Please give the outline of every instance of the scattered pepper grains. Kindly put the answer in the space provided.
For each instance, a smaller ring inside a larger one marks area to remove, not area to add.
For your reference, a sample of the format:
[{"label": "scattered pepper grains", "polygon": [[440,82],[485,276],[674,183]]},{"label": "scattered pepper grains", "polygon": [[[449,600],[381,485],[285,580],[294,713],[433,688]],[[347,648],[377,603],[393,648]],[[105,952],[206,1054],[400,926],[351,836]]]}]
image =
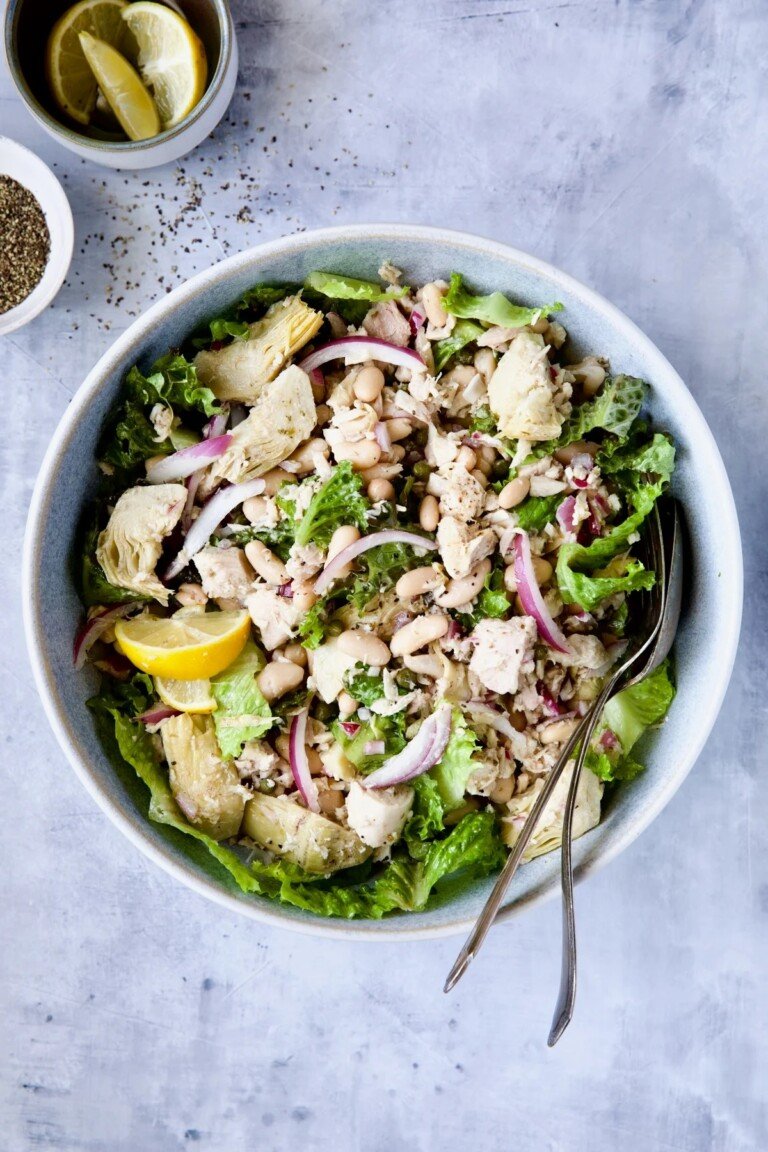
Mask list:
[{"label": "scattered pepper grains", "polygon": [[0,175],[0,314],[4,314],[27,298],[42,278],[50,253],[50,236],[44,213],[34,195],[20,183],[7,175]]}]

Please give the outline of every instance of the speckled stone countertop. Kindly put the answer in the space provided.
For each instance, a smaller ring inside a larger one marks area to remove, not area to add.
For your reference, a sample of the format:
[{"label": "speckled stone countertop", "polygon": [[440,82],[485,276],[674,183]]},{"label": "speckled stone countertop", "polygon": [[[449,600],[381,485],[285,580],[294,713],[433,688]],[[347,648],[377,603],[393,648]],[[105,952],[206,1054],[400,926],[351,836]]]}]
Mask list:
[{"label": "speckled stone countertop", "polygon": [[[47,138],[21,108],[5,70],[0,75],[0,129],[51,162],[71,196],[77,243],[70,277],[53,308],[25,329],[0,340],[5,405],[1,452],[3,802],[0,977],[0,1147],[11,1152],[45,1147],[68,1152],[282,1152],[286,1149],[419,1152],[466,1147],[521,1152],[754,1152],[768,1148],[768,838],[764,789],[767,738],[768,520],[764,464],[768,433],[764,337],[768,322],[767,8],[763,0],[456,0],[388,1],[237,0],[241,69],[235,100],[215,135],[179,164],[147,173],[112,173],[76,159]],[[356,945],[277,932],[229,915],[178,885],[143,859],[97,810],[65,763],[42,714],[24,655],[19,603],[19,557],[28,497],[49,436],[86,371],[147,303],[224,255],[284,233],[331,223],[383,219],[442,224],[494,236],[554,262],[611,298],[648,332],[687,380],[718,437],[732,479],[744,529],[747,590],[742,647],[726,704],[700,763],[664,813],[630,850],[578,891],[582,979],[576,1020],[554,1053],[544,1047],[559,971],[559,910],[555,904],[536,909],[494,933],[481,960],[450,999],[440,989],[459,941]]]}]

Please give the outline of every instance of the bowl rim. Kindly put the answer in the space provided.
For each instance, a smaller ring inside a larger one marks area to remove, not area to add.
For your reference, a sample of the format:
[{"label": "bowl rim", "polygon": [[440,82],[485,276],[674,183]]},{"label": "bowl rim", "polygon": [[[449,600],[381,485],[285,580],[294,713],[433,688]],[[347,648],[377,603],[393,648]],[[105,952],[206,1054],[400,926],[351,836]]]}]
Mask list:
[{"label": "bowl rim", "polygon": [[[71,206],[62,184],[50,167],[33,151],[9,137],[0,134],[0,174],[9,175],[29,189],[38,201],[48,224],[50,240],[48,261],[39,282],[28,296],[13,308],[0,315],[0,338],[20,330],[42,313],[58,295],[70,268],[74,247],[74,224]],[[3,169],[3,156],[15,157],[26,171],[33,173],[39,182],[36,189],[28,187],[21,172],[18,177]]]},{"label": "bowl rim", "polygon": [[217,15],[220,33],[220,48],[217,66],[202,97],[189,114],[176,125],[146,140],[138,141],[112,141],[95,139],[79,132],[53,117],[40,102],[32,91],[20,66],[14,48],[16,16],[25,0],[10,0],[5,14],[4,51],[10,76],[18,92],[32,116],[49,132],[67,147],[85,151],[92,150],[95,155],[125,156],[150,152],[180,137],[195,125],[207,112],[225,83],[235,47],[235,38],[233,18],[227,0],[209,0]]},{"label": "bowl rim", "polygon": [[[718,471],[713,481],[721,494],[724,517],[720,527],[723,555],[730,559],[733,593],[723,625],[726,642],[709,680],[713,705],[709,727],[692,734],[687,757],[640,815],[593,859],[577,868],[577,882],[606,865],[635,840],[663,810],[695,764],[717,719],[731,676],[739,640],[743,598],[743,562],[739,524],[730,483],[713,434],[695,400],[677,372],[656,346],[627,316],[598,293],[552,265],[504,243],[470,233],[431,226],[372,223],[317,229],[265,242],[210,266],[156,301],[121,334],[100,359],[74,394],[51,440],[40,467],[29,509],[22,560],[22,595],[25,638],[38,692],[58,743],[84,786],[109,818],[141,852],[177,880],[220,905],[256,921],[309,935],[357,940],[432,939],[468,932],[475,918],[459,918],[436,926],[408,927],[408,915],[387,918],[377,930],[364,921],[328,920],[321,918],[291,919],[269,901],[245,901],[231,895],[212,879],[196,876],[179,863],[170,848],[155,846],[112,803],[78,747],[78,737],[57,697],[55,681],[41,654],[38,581],[40,540],[50,498],[49,488],[61,453],[76,434],[80,416],[103,385],[103,378],[131,347],[144,339],[165,313],[214,283],[226,281],[231,273],[259,258],[268,259],[342,240],[426,240],[487,253],[553,280],[577,300],[600,312],[629,343],[641,347],[661,380],[679,392],[689,406],[697,442],[703,437]],[[526,908],[550,899],[558,889],[553,883],[501,907],[497,920],[506,921]]]}]

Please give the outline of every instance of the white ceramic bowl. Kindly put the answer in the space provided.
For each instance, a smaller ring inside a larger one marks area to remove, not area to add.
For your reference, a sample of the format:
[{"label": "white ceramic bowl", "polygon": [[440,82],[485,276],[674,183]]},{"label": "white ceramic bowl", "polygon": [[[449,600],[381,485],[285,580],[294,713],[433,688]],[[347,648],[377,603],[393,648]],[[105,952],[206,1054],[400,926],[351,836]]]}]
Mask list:
[{"label": "white ceramic bowl", "polygon": [[[238,69],[238,53],[233,21],[227,0],[183,0],[168,6],[182,9],[204,42],[209,62],[209,79],[205,93],[194,109],[181,123],[151,139],[137,142],[89,137],[63,122],[53,110],[42,69],[42,43],[39,36],[40,6],[33,0],[9,0],[5,16],[5,52],[10,73],[18,91],[28,110],[46,132],[70,151],[84,158],[112,168],[131,170],[150,169],[176,160],[191,151],[212,132],[224,115],[234,93]],[[51,25],[70,4],[70,0],[53,0],[47,18]]]},{"label": "white ceramic bowl", "polygon": [[[371,278],[385,257],[403,269],[412,284],[460,270],[479,291],[503,290],[527,305],[559,298],[576,358],[588,351],[608,356],[616,369],[646,378],[652,385],[649,406],[654,424],[673,433],[680,453],[673,487],[682,507],[687,534],[687,600],[675,649],[679,693],[664,728],[644,739],[640,752],[647,769],[631,784],[613,793],[599,826],[574,844],[577,877],[605,863],[629,844],[665,806],[697,759],[719,711],[736,652],[741,615],[742,579],[740,537],[731,491],[714,439],[688,389],[658,350],[623,314],[594,292],[554,268],[505,245],[463,234],[436,229],[395,225],[362,225],[303,234],[268,243],[218,264],[159,300],[117,340],[89,375],[68,408],[41,467],[29,516],[23,578],[27,643],[40,694],[60,745],[88,790],[126,836],[171,875],[224,906],[260,920],[308,932],[359,938],[414,938],[467,931],[482,906],[493,880],[483,880],[441,897],[424,912],[390,917],[378,922],[329,921],[238,892],[195,849],[194,841],[146,819],[147,793],[130,769],[115,769],[99,743],[85,701],[97,684],[92,670],[74,673],[71,655],[72,638],[81,612],[71,574],[73,540],[80,511],[96,481],[94,453],[102,422],[117,396],[125,372],[137,360],[143,367],[236,300],[257,281],[298,282],[317,269]],[[537,858],[518,872],[501,915],[506,917],[558,890],[559,854]]]},{"label": "white ceramic bowl", "polygon": [[74,240],[73,218],[69,203],[61,185],[51,170],[31,151],[8,138],[0,136],[0,174],[9,176],[28,189],[35,197],[43,210],[50,235],[50,254],[43,276],[31,293],[17,306],[0,315],[0,336],[13,332],[30,322],[48,306],[57,294],[65,278],[71,262]]}]

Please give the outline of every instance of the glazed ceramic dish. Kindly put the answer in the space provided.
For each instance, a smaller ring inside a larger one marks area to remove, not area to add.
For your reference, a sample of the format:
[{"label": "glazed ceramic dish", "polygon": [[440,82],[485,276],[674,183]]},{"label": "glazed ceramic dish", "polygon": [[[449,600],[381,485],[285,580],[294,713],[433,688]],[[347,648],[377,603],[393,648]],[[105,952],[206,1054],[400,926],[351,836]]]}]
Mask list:
[{"label": "glazed ceramic dish", "polygon": [[[238,68],[237,44],[232,17],[226,0],[183,0],[179,6],[205,45],[209,68],[209,80],[202,98],[189,115],[177,125],[147,140],[135,141],[93,138],[64,123],[53,109],[42,67],[39,34],[40,8],[33,0],[9,0],[5,15],[5,52],[10,74],[27,109],[48,134],[76,155],[112,168],[131,170],[149,169],[174,161],[191,151],[209,135],[223,117],[234,93]],[[69,5],[67,0],[55,0],[46,9],[46,17],[52,24]]]},{"label": "glazed ceramic dish", "polygon": [[[385,258],[404,270],[408,280],[417,284],[459,269],[478,292],[500,289],[521,304],[558,298],[575,358],[597,348],[615,364],[651,383],[650,413],[655,427],[671,432],[680,450],[673,488],[684,510],[689,546],[687,602],[676,647],[678,696],[667,723],[646,741],[642,756],[648,768],[638,779],[612,796],[599,826],[574,845],[578,872],[581,877],[628,845],[664,807],[694,763],[716,718],[729,678],[738,639],[742,590],[741,553],[737,520],[728,481],[715,442],[692,397],[670,365],[628,319],[594,293],[553,268],[500,244],[457,233],[404,226],[360,226],[313,233],[274,242],[223,262],[167,296],[131,327],[94,369],[71,404],[49,450],[34,495],[27,534],[24,577],[26,626],[31,658],[44,704],[63,750],[95,799],[128,837],[172,875],[215,900],[252,917],[304,931],[353,937],[418,937],[466,931],[484,903],[491,881],[479,881],[457,895],[444,893],[425,911],[372,922],[325,921],[300,911],[241,894],[181,834],[146,820],[147,794],[128,768],[117,772],[99,743],[85,702],[97,686],[89,671],[72,671],[72,638],[81,614],[71,569],[74,537],[81,510],[96,485],[95,448],[103,420],[116,399],[124,373],[135,361],[144,366],[182,340],[208,317],[219,314],[258,281],[299,282],[317,268],[370,279]],[[519,872],[502,917],[556,891],[559,873],[558,853],[538,858]]]}]

